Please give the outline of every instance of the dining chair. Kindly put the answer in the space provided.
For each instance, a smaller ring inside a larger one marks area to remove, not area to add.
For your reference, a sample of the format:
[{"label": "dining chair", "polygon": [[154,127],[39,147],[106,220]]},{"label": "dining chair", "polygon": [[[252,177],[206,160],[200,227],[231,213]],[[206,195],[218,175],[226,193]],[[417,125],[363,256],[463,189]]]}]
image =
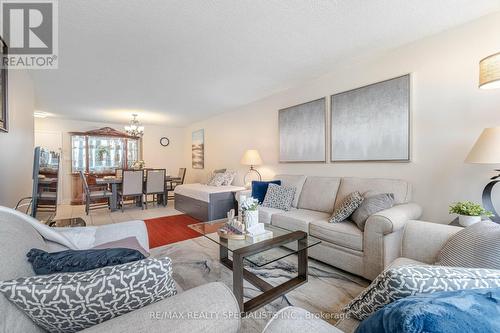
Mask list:
[{"label": "dining chair", "polygon": [[[83,171],[79,171],[80,177],[81,178],[84,192],[85,202],[85,211],[87,216],[91,210],[102,208],[106,208],[110,209],[110,201],[112,196],[112,192],[108,190],[106,185],[89,185]],[[107,199],[107,203],[102,202],[103,199]]]},{"label": "dining chair", "polygon": [[122,213],[124,209],[124,201],[126,197],[134,197],[136,201],[138,198],[140,201],[141,208],[144,209],[143,191],[144,171],[142,170],[123,170],[123,176],[122,187],[120,191],[118,191],[119,203],[120,201]]},{"label": "dining chair", "polygon": [[173,192],[176,186],[184,184],[184,182],[186,174],[186,168],[179,168],[178,175],[178,177],[171,180],[166,183],[168,183],[167,188],[167,193],[172,191],[172,195],[168,195],[168,199],[170,200],[174,199],[174,195]]},{"label": "dining chair", "polygon": [[118,178],[122,178],[123,176],[123,169],[115,169],[115,177]]},{"label": "dining chair", "polygon": [[166,169],[146,169],[146,180],[143,192],[145,196],[145,202],[146,210],[148,207],[148,195],[153,195],[153,202],[158,202],[158,195],[161,195],[162,201],[163,206],[166,206],[165,180],[166,174]]}]

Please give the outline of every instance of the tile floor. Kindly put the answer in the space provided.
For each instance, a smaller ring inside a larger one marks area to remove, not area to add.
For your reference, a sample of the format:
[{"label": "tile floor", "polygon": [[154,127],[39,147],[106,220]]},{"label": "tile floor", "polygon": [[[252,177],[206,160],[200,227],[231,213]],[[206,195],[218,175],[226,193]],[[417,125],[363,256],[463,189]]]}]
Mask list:
[{"label": "tile floor", "polygon": [[71,218],[80,217],[84,219],[89,227],[91,225],[95,226],[113,223],[123,222],[133,220],[141,220],[159,217],[182,214],[182,213],[173,208],[173,201],[169,201],[166,207],[148,204],[148,209],[141,210],[141,208],[130,205],[126,206],[123,213],[120,210],[112,212],[105,208],[93,210],[91,210],[88,216],[85,214],[85,210],[83,205],[74,206],[70,205],[59,205],[57,211],[56,218]]}]

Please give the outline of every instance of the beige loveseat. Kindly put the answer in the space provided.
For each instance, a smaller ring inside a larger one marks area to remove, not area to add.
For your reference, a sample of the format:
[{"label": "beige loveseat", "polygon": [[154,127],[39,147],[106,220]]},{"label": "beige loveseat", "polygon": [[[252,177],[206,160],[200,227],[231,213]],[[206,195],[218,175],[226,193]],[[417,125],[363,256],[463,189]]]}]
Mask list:
[{"label": "beige loveseat", "polygon": [[[290,230],[302,230],[317,238],[321,239],[322,243],[309,249],[309,256],[344,270],[371,280],[375,278],[386,266],[399,256],[402,232],[404,226],[408,220],[417,219],[421,216],[421,206],[411,202],[411,185],[406,181],[394,179],[350,178],[305,176],[301,175],[278,175],[273,178],[282,181],[282,186],[291,186],[297,188],[291,210],[286,212],[281,210],[264,207],[259,208],[259,221],[267,223]],[[340,223],[329,223],[328,219],[335,208],[341,204],[345,197],[354,191],[358,191],[362,194],[393,193],[395,198],[396,206],[373,215],[368,218],[364,231],[360,230],[355,223],[347,220]],[[251,191],[238,192],[238,197],[243,194],[250,195]]]}]

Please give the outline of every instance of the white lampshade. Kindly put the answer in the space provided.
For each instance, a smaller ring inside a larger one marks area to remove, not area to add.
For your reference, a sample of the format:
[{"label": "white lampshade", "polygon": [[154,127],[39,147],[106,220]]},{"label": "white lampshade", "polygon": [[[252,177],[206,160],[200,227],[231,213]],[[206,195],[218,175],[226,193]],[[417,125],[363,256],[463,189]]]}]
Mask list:
[{"label": "white lampshade", "polygon": [[465,162],[469,163],[490,164],[500,164],[500,127],[493,128],[488,128],[484,129],[469,153],[465,161]]},{"label": "white lampshade", "polygon": [[252,150],[247,150],[244,154],[241,160],[241,164],[251,166],[259,165],[262,164],[262,160],[258,151],[256,150],[250,149]]},{"label": "white lampshade", "polygon": [[485,58],[480,61],[479,87],[482,89],[489,89],[500,88],[500,53],[491,55]]}]

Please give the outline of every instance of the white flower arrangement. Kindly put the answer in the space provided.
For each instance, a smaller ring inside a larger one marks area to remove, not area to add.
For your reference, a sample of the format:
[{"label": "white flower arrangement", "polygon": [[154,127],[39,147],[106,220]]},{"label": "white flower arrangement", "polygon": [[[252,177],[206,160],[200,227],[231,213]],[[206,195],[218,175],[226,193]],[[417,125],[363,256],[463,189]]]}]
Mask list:
[{"label": "white flower arrangement", "polygon": [[259,201],[256,199],[252,197],[248,197],[241,202],[241,209],[245,211],[253,211],[257,210],[259,205]]}]

